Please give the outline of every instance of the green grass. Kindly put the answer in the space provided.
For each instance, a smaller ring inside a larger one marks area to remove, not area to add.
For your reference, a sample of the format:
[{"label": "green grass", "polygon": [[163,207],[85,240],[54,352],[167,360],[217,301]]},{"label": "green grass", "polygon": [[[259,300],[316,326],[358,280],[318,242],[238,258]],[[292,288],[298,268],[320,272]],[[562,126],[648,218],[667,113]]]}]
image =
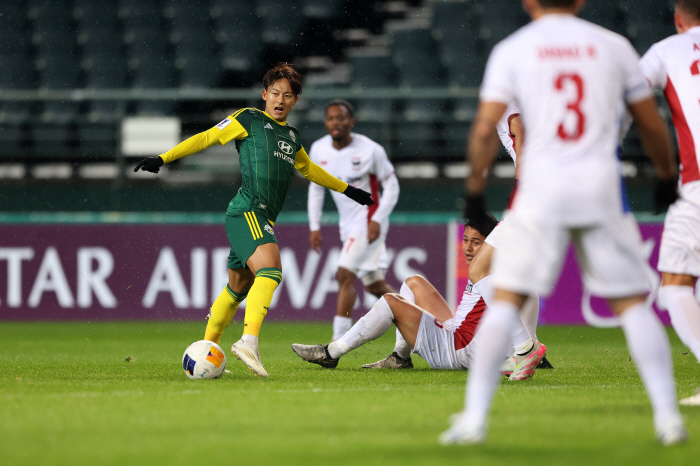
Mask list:
[{"label": "green grass", "polygon": [[[204,323],[138,323],[0,323],[0,465],[131,465],[239,464],[262,465],[471,465],[556,464],[675,465],[696,463],[700,455],[700,408],[682,407],[692,439],[688,444],[664,449],[654,440],[649,403],[627,351],[620,331],[577,327],[542,327],[539,336],[549,347],[549,356],[556,370],[539,370],[532,380],[503,384],[496,394],[488,443],[475,447],[441,447],[435,439],[446,428],[449,415],[463,408],[465,371],[431,371],[421,359],[414,355],[414,371],[365,371],[358,365],[380,359],[393,348],[393,332],[343,358],[337,370],[325,370],[301,361],[291,350],[289,344],[325,342],[330,333],[330,325],[265,323],[261,337],[261,354],[270,379],[255,378],[238,360],[228,359],[229,373],[219,380],[195,381],[185,378],[180,362],[185,346],[202,336]],[[671,332],[679,396],[689,396],[700,382],[700,368]],[[227,349],[241,330],[239,323],[230,328],[221,345]]]}]

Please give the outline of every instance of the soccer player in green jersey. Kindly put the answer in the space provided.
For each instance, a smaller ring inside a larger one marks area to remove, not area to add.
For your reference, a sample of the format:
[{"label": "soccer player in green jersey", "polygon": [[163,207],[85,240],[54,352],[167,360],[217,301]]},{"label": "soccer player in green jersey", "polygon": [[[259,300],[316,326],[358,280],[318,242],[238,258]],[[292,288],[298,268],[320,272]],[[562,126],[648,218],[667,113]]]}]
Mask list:
[{"label": "soccer player in green jersey", "polygon": [[274,292],[282,278],[280,253],[273,227],[283,204],[293,176],[293,169],[298,170],[305,178],[322,186],[344,194],[360,204],[372,205],[371,195],[332,176],[311,161],[302,145],[298,130],[285,122],[302,92],[301,76],[291,65],[281,63],[266,73],[263,79],[264,89],[261,96],[265,102],[265,111],[247,107],[234,113],[212,128],[187,139],[159,157],[149,157],[139,162],[135,168],[157,173],[162,165],[193,154],[217,144],[224,145],[233,140],[239,153],[242,177],[242,184],[237,194],[229,203],[225,221],[227,235],[231,246],[228,265],[229,283],[213,303],[204,338],[218,344],[224,331],[234,316],[239,304],[247,297],[243,336],[230,350],[259,376],[269,376],[261,363],[258,347],[258,338],[262,322],[269,308]]}]

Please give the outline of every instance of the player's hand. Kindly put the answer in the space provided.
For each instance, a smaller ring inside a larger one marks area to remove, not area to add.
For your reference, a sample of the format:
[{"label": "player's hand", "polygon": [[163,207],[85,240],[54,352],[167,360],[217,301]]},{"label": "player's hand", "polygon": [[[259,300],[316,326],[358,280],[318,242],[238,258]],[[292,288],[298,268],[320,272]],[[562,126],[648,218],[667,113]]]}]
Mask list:
[{"label": "player's hand", "polygon": [[134,169],[134,172],[138,172],[140,169],[146,171],[153,173],[158,173],[160,169],[164,164],[164,162],[162,158],[158,156],[153,157],[148,157],[142,160],[138,163]]},{"label": "player's hand", "polygon": [[342,193],[351,199],[359,204],[367,206],[374,204],[374,202],[369,193],[360,189],[358,189],[352,186],[348,185],[347,189]]},{"label": "player's hand", "polygon": [[485,218],[488,215],[486,210],[484,197],[480,194],[476,195],[467,193],[465,196],[466,206],[465,204],[464,215],[465,220],[474,220],[474,221]]},{"label": "player's hand", "polygon": [[678,198],[678,184],[677,179],[673,178],[669,180],[659,180],[656,187],[655,198],[655,213],[658,214],[665,212],[671,204],[673,204]]},{"label": "player's hand", "polygon": [[322,241],[322,237],[321,232],[317,230],[318,231],[311,231],[310,234],[309,239],[310,245],[313,250],[318,253],[320,253],[320,248]]},{"label": "player's hand", "polygon": [[368,232],[367,237],[370,244],[379,238],[381,231],[381,227],[379,223],[375,221],[371,221],[368,226]]}]

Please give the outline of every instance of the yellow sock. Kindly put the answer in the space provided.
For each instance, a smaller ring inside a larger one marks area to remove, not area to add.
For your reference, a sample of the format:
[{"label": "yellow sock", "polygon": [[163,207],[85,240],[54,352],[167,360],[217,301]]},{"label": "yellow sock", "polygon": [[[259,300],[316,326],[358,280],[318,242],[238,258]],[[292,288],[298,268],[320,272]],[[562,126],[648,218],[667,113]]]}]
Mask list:
[{"label": "yellow sock", "polygon": [[210,315],[205,332],[204,340],[212,341],[218,344],[225,329],[229,324],[234,316],[240,303],[246,298],[246,295],[238,293],[232,290],[228,284],[227,285],[211,306]]},{"label": "yellow sock", "polygon": [[281,281],[282,275],[281,269],[273,268],[264,268],[257,271],[254,283],[249,292],[244,321],[244,335],[259,336],[261,324],[268,311],[275,290]]}]

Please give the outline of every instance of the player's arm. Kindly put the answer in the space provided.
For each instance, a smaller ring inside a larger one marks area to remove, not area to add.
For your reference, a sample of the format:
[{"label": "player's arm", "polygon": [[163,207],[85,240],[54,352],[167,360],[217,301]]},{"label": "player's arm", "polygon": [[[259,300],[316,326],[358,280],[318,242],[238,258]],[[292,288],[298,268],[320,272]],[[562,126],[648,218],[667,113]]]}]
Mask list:
[{"label": "player's arm", "polygon": [[642,144],[655,167],[660,180],[656,194],[656,208],[659,212],[664,210],[677,199],[677,173],[674,161],[672,145],[668,130],[665,123],[659,113],[655,100],[653,97],[627,105],[637,127]]},{"label": "player's arm", "polygon": [[140,161],[134,169],[135,173],[140,169],[154,173],[158,173],[161,166],[172,161],[195,154],[207,148],[217,144],[224,145],[234,139],[242,139],[248,135],[247,131],[243,127],[233,116],[229,116],[219,124],[206,131],[197,134],[187,139],[160,156],[154,157],[148,157]]},{"label": "player's arm", "polygon": [[317,252],[320,252],[320,247],[322,242],[322,238],[320,230],[322,211],[325,194],[325,188],[315,183],[310,183],[308,193],[307,208],[310,230],[309,242],[312,249]]},{"label": "player's arm", "polygon": [[312,182],[329,189],[342,193],[356,202],[363,205],[371,205],[374,203],[369,193],[353,187],[331,175],[320,166],[312,162],[303,147],[296,153],[295,162],[295,168],[307,179]]},{"label": "player's arm", "polygon": [[520,165],[520,159],[522,151],[524,132],[521,119],[519,114],[514,114],[509,117],[509,129],[510,133],[514,140],[514,150],[518,160],[516,164],[516,179],[520,178],[519,177]]},{"label": "player's arm", "polygon": [[382,192],[380,196],[379,206],[374,213],[368,226],[368,241],[371,243],[381,236],[381,223],[389,217],[395,206],[398,201],[400,191],[398,179],[394,173],[381,181]]}]

